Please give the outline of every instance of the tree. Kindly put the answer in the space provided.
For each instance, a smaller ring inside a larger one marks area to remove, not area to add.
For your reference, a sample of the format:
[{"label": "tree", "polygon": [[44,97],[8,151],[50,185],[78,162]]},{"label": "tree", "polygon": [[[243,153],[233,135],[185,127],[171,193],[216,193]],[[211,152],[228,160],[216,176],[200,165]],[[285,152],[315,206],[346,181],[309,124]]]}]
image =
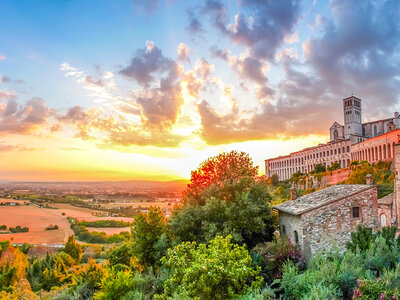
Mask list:
[{"label": "tree", "polygon": [[334,171],[339,169],[340,167],[340,165],[337,161],[333,163],[332,164],[331,166],[327,168],[329,172],[330,171]]},{"label": "tree", "polygon": [[69,236],[69,237],[64,249],[64,252],[68,254],[78,263],[80,262],[82,255],[83,250],[82,249],[80,245],[76,243],[75,236],[73,235]]},{"label": "tree", "polygon": [[276,187],[279,183],[279,176],[277,174],[273,174],[271,177],[267,178],[267,180],[268,184],[274,187]]},{"label": "tree", "polygon": [[23,279],[25,278],[26,273],[26,269],[28,265],[28,261],[25,255],[18,249],[10,245],[10,246],[2,251],[0,259],[0,291],[12,291],[17,284]]},{"label": "tree", "polygon": [[326,172],[326,168],[325,166],[321,164],[317,164],[314,169],[315,170],[313,170],[309,173],[313,174]]},{"label": "tree", "polygon": [[189,241],[206,242],[218,235],[231,235],[234,242],[245,243],[250,247],[262,242],[270,240],[275,229],[275,218],[272,214],[270,204],[271,198],[268,192],[267,181],[257,177],[258,168],[254,166],[248,155],[242,152],[233,151],[229,153],[223,153],[215,157],[210,158],[203,162],[197,170],[192,172],[191,182],[185,191],[183,205],[174,210],[169,221],[170,228],[176,242]]},{"label": "tree", "polygon": [[248,154],[241,152],[232,151],[228,153],[223,153],[208,159],[201,164],[198,169],[191,172],[191,176],[190,183],[188,184],[183,196],[183,201],[192,204],[205,204],[205,199],[212,195],[219,199],[229,202],[235,198],[236,192],[246,190],[256,178],[258,174],[258,167],[253,165],[252,161]]},{"label": "tree", "polygon": [[357,247],[360,251],[366,251],[369,247],[372,242],[373,242],[374,238],[372,233],[372,229],[361,225],[359,225],[356,231],[351,233],[351,241],[349,241],[346,245],[347,250],[356,251]]},{"label": "tree", "polygon": [[133,241],[132,250],[133,255],[137,257],[139,262],[142,266],[149,267],[151,266],[157,268],[160,258],[164,256],[168,247],[168,242],[165,218],[159,207],[152,207],[147,214],[145,213],[140,213],[136,216],[132,226],[131,232]]},{"label": "tree", "polygon": [[127,266],[129,266],[131,262],[131,259],[134,255],[133,249],[133,245],[132,241],[127,241],[123,243],[122,244],[122,245],[111,250],[107,253],[107,257],[109,260],[111,265],[123,264]]},{"label": "tree", "polygon": [[252,289],[256,289],[262,286],[262,278],[259,276],[260,268],[252,269],[252,260],[246,248],[232,243],[230,235],[225,238],[218,236],[207,245],[187,242],[181,244],[169,250],[167,256],[162,259],[163,266],[171,270],[171,276],[165,281],[164,294],[155,299],[170,299],[167,297],[176,296],[187,297],[191,299],[226,299],[241,295],[248,293]]},{"label": "tree", "polygon": [[205,242],[209,241],[218,235],[231,235],[234,242],[247,245],[252,247],[259,243],[271,240],[275,227],[275,218],[272,214],[270,206],[266,199],[269,199],[265,184],[260,184],[252,187],[252,190],[238,194],[231,204],[213,197],[207,199],[205,205],[188,205],[178,208],[174,211],[169,223],[176,242],[189,241]]}]

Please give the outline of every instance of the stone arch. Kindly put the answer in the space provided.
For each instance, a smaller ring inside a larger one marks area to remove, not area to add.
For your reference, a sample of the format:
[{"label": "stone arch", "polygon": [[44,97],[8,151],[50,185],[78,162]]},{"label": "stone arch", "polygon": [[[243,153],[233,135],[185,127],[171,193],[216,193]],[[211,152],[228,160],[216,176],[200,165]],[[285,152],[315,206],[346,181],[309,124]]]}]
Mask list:
[{"label": "stone arch", "polygon": [[382,152],[383,150],[383,159],[386,160],[386,146],[384,143],[383,147]]},{"label": "stone arch", "polygon": [[386,227],[387,225],[386,215],[383,213],[380,215],[380,223],[381,227]]},{"label": "stone arch", "polygon": [[299,238],[298,233],[295,229],[294,234],[295,245],[296,244],[300,243],[299,242]]}]

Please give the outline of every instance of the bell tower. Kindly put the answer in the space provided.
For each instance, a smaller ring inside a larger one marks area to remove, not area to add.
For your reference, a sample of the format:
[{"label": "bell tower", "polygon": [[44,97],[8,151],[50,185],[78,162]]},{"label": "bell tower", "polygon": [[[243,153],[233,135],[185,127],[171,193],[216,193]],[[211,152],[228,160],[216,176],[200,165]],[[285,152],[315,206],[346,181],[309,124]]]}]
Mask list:
[{"label": "bell tower", "polygon": [[362,137],[362,118],[361,99],[354,96],[350,96],[350,97],[343,99],[344,121],[344,131],[345,139],[349,139],[352,136],[357,136]]}]

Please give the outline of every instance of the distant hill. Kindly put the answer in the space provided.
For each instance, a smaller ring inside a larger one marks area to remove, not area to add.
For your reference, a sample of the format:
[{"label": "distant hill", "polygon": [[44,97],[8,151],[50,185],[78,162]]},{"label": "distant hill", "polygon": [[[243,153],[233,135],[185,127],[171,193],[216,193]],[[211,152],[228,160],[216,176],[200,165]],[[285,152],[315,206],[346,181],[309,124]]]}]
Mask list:
[{"label": "distant hill", "polygon": [[187,180],[162,181],[140,180],[130,180],[126,181],[97,181],[89,182],[91,181],[73,182],[16,182],[0,183],[0,187],[10,187],[23,189],[28,188],[67,190],[84,190],[89,191],[94,190],[98,191],[107,190],[123,190],[133,192],[152,192],[156,191],[161,192],[182,192],[186,187],[189,181]]}]

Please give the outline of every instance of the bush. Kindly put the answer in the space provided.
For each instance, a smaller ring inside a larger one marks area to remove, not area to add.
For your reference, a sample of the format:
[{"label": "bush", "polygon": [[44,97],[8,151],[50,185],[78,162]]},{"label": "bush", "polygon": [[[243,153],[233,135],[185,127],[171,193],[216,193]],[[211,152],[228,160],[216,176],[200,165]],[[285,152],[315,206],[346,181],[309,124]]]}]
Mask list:
[{"label": "bush", "polygon": [[275,238],[272,242],[269,242],[263,245],[260,244],[253,249],[254,253],[261,256],[261,260],[260,264],[262,269],[262,273],[264,277],[268,282],[272,283],[276,279],[280,279],[282,275],[284,263],[288,261],[291,261],[302,268],[304,267],[304,261],[301,256],[300,249],[298,245],[293,245],[290,241],[287,236],[284,236]]},{"label": "bush", "polygon": [[350,241],[346,244],[346,248],[351,251],[355,252],[358,248],[361,251],[366,251],[370,246],[370,245],[374,239],[372,233],[372,229],[359,225],[356,231],[351,233],[351,241]]},{"label": "bush", "polygon": [[22,227],[19,225],[15,227],[16,228],[10,227],[9,230],[12,234],[13,233],[20,233],[29,232],[29,228],[27,227]]},{"label": "bush", "polygon": [[5,225],[1,225],[0,228],[0,230],[7,230],[7,226]]},{"label": "bush", "polygon": [[261,288],[263,279],[259,276],[260,268],[253,269],[251,257],[245,247],[231,243],[231,236],[225,238],[218,236],[207,245],[187,242],[168,250],[167,256],[162,259],[163,266],[171,271],[171,276],[165,281],[164,290],[164,294],[159,296],[157,299],[166,299],[174,295],[185,296],[190,298],[203,299],[226,299],[249,293],[252,289]]},{"label": "bush", "polygon": [[59,229],[58,225],[54,225],[50,224],[49,226],[44,229],[47,230],[58,230]]}]

